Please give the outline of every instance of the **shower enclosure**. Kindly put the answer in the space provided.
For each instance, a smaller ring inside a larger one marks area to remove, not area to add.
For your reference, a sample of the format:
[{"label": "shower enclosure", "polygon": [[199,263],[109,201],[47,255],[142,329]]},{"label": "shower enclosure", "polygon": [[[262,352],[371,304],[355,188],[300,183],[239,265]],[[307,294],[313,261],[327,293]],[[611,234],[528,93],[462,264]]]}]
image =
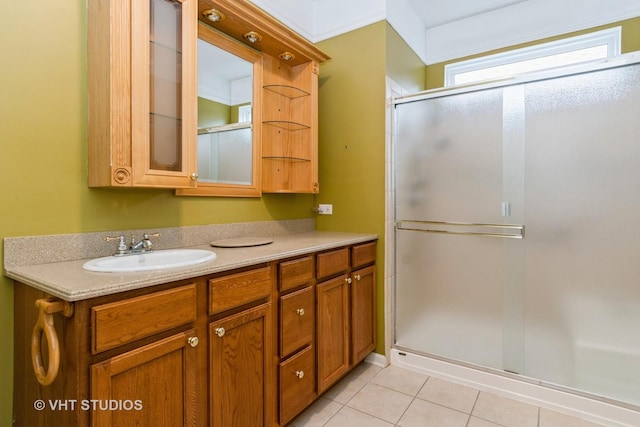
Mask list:
[{"label": "shower enclosure", "polygon": [[604,63],[472,87],[428,92],[396,99],[394,136],[396,281],[395,286],[395,347],[457,363],[515,373],[547,384],[600,397],[638,409],[640,400],[640,58],[628,55],[615,63]]}]

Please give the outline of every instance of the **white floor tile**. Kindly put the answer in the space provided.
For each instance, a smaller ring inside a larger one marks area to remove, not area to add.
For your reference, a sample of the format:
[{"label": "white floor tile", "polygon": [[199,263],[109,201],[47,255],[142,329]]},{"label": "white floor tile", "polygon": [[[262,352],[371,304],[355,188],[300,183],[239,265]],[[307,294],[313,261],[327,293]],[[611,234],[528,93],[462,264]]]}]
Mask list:
[{"label": "white floor tile", "polygon": [[453,383],[434,377],[430,377],[417,396],[418,398],[442,405],[465,413],[470,414],[472,410],[478,395],[478,390],[458,384]]},{"label": "white floor tile", "polygon": [[473,416],[471,416],[468,424],[467,427],[503,427],[503,426]]},{"label": "white floor tile", "polygon": [[353,369],[348,375],[349,378],[357,378],[364,381],[370,381],[382,368],[374,365],[370,363],[363,362]]},{"label": "white floor tile", "polygon": [[348,407],[344,407],[325,425],[328,427],[391,427],[394,425],[370,415],[358,411]]},{"label": "white floor tile", "polygon": [[390,366],[381,370],[372,378],[370,382],[396,391],[414,396],[418,393],[429,377],[418,373],[394,366]]},{"label": "white floor tile", "polygon": [[419,399],[415,399],[396,425],[403,427],[423,427],[427,426],[440,427],[466,427],[470,415],[461,412]]},{"label": "white floor tile", "polygon": [[413,399],[413,397],[381,386],[373,383],[369,383],[358,392],[347,404],[347,406],[377,417],[391,423],[396,423],[405,411]]},{"label": "white floor tile", "polygon": [[547,409],[541,408],[540,411],[540,418],[539,427],[599,427],[599,424],[594,423]]},{"label": "white floor tile", "polygon": [[474,408],[472,414],[477,417],[508,427],[538,427],[538,408],[528,404],[486,392],[480,392]]},{"label": "white floor tile", "polygon": [[335,385],[324,394],[325,397],[336,402],[343,404],[347,403],[358,391],[367,384],[367,382],[358,378],[347,377]]},{"label": "white floor tile", "polygon": [[344,405],[322,397],[307,409],[297,418],[293,422],[289,424],[289,427],[323,427]]}]

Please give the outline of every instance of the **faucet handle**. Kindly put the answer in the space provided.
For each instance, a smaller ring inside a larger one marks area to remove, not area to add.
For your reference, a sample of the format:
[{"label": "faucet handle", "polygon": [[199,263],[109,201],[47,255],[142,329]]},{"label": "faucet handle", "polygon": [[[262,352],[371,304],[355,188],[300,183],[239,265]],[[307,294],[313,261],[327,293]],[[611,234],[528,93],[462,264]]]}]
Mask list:
[{"label": "faucet handle", "polygon": [[152,250],[152,248],[153,244],[149,237],[159,237],[160,233],[155,232],[157,233],[144,233],[141,242],[144,249],[144,250],[148,251]]},{"label": "faucet handle", "polygon": [[104,240],[108,242],[114,240],[119,240],[118,246],[117,251],[118,249],[118,254],[124,254],[128,249],[128,247],[125,240],[125,235],[121,235],[116,237],[104,236]]}]

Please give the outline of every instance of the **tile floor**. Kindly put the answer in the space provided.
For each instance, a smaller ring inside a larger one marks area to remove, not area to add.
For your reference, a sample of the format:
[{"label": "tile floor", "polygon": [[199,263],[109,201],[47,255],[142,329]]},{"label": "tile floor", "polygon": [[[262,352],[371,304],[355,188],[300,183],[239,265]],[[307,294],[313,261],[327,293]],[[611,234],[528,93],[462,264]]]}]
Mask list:
[{"label": "tile floor", "polygon": [[596,427],[596,424],[542,408],[417,373],[393,366],[383,369],[364,362],[326,393],[312,406],[291,423],[288,427],[385,427],[392,426],[411,427],[424,426],[446,427]]}]

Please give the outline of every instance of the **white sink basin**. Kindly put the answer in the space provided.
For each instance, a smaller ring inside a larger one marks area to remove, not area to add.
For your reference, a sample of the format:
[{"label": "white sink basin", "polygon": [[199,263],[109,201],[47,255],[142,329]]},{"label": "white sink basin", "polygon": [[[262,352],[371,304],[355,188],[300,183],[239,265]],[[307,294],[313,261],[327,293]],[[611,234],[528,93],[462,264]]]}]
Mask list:
[{"label": "white sink basin", "polygon": [[216,257],[216,253],[208,250],[192,249],[172,249],[170,250],[160,250],[122,256],[112,256],[93,259],[83,264],[83,269],[91,271],[102,272],[132,272],[165,269],[190,266],[214,260]]}]

